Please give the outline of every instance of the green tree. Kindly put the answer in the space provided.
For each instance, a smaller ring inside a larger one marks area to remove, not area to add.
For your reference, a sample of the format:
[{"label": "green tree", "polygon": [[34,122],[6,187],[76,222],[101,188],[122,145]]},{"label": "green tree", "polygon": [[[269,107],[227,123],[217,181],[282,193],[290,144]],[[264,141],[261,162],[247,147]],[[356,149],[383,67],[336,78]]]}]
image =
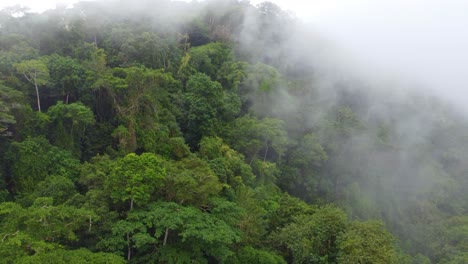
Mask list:
[{"label": "green tree", "polygon": [[260,120],[252,116],[247,115],[235,120],[232,125],[231,125],[227,142],[238,151],[245,154],[250,164],[256,159],[260,159],[264,161],[279,159],[285,153],[288,142],[287,134],[284,128],[284,123],[282,120],[271,118],[265,118]]},{"label": "green tree", "polygon": [[437,248],[436,257],[442,263],[463,263],[467,259],[468,255],[466,253],[468,249],[468,240],[467,236],[468,232],[468,218],[465,214],[460,216],[455,216],[445,220],[443,220],[442,225],[437,227],[433,235],[437,236],[437,240],[434,240],[435,244],[432,248]]},{"label": "green tree", "polygon": [[[164,178],[166,177],[166,172],[164,167],[162,167],[163,162],[162,158],[151,153],[145,153],[138,155],[132,153],[115,161],[111,170],[105,183],[106,188],[110,191],[111,197],[116,201],[126,202],[130,201],[129,211],[133,211],[135,202],[141,206],[145,205],[149,200],[158,187],[162,186]],[[127,240],[127,260],[130,260],[132,255],[131,236],[132,232],[128,231],[126,234]]]},{"label": "green tree", "polygon": [[16,108],[21,107],[20,100],[22,97],[22,93],[4,85],[1,81],[0,83],[0,132],[5,131],[9,125],[15,124],[16,122],[15,118],[12,112],[12,110]]},{"label": "green tree", "polygon": [[110,159],[108,155],[101,156],[99,155],[92,158],[89,162],[85,162],[80,168],[80,177],[77,185],[86,189],[86,193],[83,194],[84,198],[82,200],[81,207],[92,210],[98,214],[101,218],[101,222],[99,224],[99,228],[92,229],[92,234],[98,237],[101,237],[110,232],[115,222],[121,219],[121,211],[117,211],[120,207],[115,208],[114,202],[115,200],[111,195],[113,190],[108,188],[108,178],[115,161]]},{"label": "green tree", "polygon": [[283,228],[272,234],[272,241],[278,245],[285,246],[290,255],[291,254],[293,263],[336,263],[338,252],[338,238],[345,232],[347,225],[347,221],[345,213],[341,209],[329,205],[316,209],[312,215],[300,215],[295,218],[293,222],[288,224]]},{"label": "green tree", "polygon": [[394,244],[395,238],[387,231],[383,227],[382,222],[372,221],[366,222],[352,222],[347,229],[338,239],[338,246],[339,252],[337,260],[340,263],[348,264],[353,263],[373,263],[377,264],[392,263],[398,263],[397,253]]},{"label": "green tree", "polygon": [[32,193],[19,196],[16,201],[22,205],[25,206],[25,205],[30,206],[37,198],[42,197],[49,197],[53,199],[54,205],[58,205],[63,204],[71,200],[73,196],[77,195],[78,193],[76,188],[74,182],[65,176],[61,175],[52,175],[47,177],[36,185],[34,190]]},{"label": "green tree", "polygon": [[265,237],[267,229],[267,208],[263,205],[256,189],[253,189],[247,186],[240,186],[233,190],[231,195],[238,206],[244,210],[244,213],[240,215],[239,227],[242,233],[242,244],[246,246],[248,245],[257,247],[261,247],[264,242],[263,240]]},{"label": "green tree", "polygon": [[[21,34],[3,34],[0,38],[0,45],[2,49],[0,52],[0,71],[5,75],[9,74],[14,73],[15,70],[13,65],[22,61],[37,58],[38,54],[38,51],[32,47],[29,38]],[[6,20],[13,21],[12,16]],[[2,25],[5,25],[2,21]]]},{"label": "green tree", "polygon": [[225,94],[221,86],[218,82],[211,81],[207,75],[200,73],[194,74],[196,75],[191,76],[186,85],[186,92],[184,96],[185,107],[184,128],[189,145],[193,148],[203,136],[216,136],[220,131],[222,119],[223,111],[227,110],[226,115],[235,115],[239,110],[239,108],[225,109],[226,106],[225,101]]},{"label": "green tree", "polygon": [[[38,240],[23,232],[17,231],[10,233],[4,232],[2,234],[4,238],[0,247],[0,255],[4,263],[16,263],[20,258],[29,256],[34,253],[38,254],[60,248],[57,244],[50,243],[40,240]],[[1,203],[0,207],[4,207]]]},{"label": "green tree", "polygon": [[228,260],[227,263],[230,264],[256,263],[261,264],[286,264],[286,261],[281,257],[272,252],[267,251],[265,250],[257,249],[247,246],[238,251],[236,255]]},{"label": "green tree", "polygon": [[192,67],[198,71],[203,73],[209,76],[213,79],[216,79],[219,71],[225,62],[232,61],[233,57],[231,49],[225,44],[216,42],[200,46],[195,47],[190,49],[190,63]]},{"label": "green tree", "polygon": [[21,142],[13,142],[11,146],[6,154],[6,158],[9,163],[12,179],[11,179],[14,184],[14,192],[27,194],[32,192],[38,183],[51,175],[61,175],[73,180],[78,179],[79,167],[79,161],[72,156],[70,152],[59,149],[49,144],[47,140],[41,136],[37,138],[29,138]]},{"label": "green tree", "polygon": [[83,138],[86,128],[95,123],[94,113],[86,106],[79,102],[78,103],[64,104],[60,101],[55,105],[50,107],[47,112],[51,122],[50,137],[56,145],[64,149],[67,149],[71,151],[75,154],[80,154],[80,148],[79,143]]},{"label": "green tree", "polygon": [[[102,243],[108,247],[121,248],[125,246],[125,242],[124,237],[126,233],[132,233],[131,244],[132,249],[134,248],[144,256],[145,252],[152,258],[156,257],[159,262],[184,262],[188,261],[205,262],[205,257],[209,256],[219,261],[224,261],[234,253],[229,249],[232,244],[240,241],[238,231],[216,216],[194,207],[188,207],[170,202],[157,202],[149,205],[144,209],[136,209],[129,213],[127,220],[117,223],[113,229],[113,236]],[[135,254],[135,258],[141,257]],[[153,250],[157,247],[157,251]]]},{"label": "green tree", "polygon": [[217,79],[222,85],[224,87],[228,89],[237,93],[240,93],[240,86],[247,76],[248,63],[244,62],[232,61],[224,62],[218,72]]},{"label": "green tree", "polygon": [[[1,234],[4,238],[1,248],[6,245],[12,252],[3,252],[3,254],[14,255],[38,254],[43,253],[47,250],[58,247],[58,243],[64,243],[79,240],[79,233],[90,231],[92,221],[99,221],[99,217],[92,211],[85,209],[62,205],[53,206],[53,198],[47,197],[40,197],[35,200],[32,206],[26,208],[12,202],[0,203]],[[23,253],[19,254],[15,250]]]},{"label": "green tree", "polygon": [[[274,113],[281,112],[279,107],[281,107],[283,103],[283,96],[280,88],[285,85],[281,74],[277,69],[269,65],[261,63],[258,63],[254,65],[248,65],[246,72],[246,76],[241,83],[239,91],[241,95],[243,104],[249,107],[252,112],[261,117],[272,117],[276,115]],[[275,108],[270,106],[275,105]]]},{"label": "green tree", "polygon": [[139,146],[148,151],[156,151],[159,138],[165,138],[155,132],[164,132],[161,125],[157,123],[159,117],[165,116],[167,118],[172,118],[166,111],[162,111],[161,101],[168,101],[168,94],[166,89],[173,86],[177,86],[177,82],[170,74],[166,73],[162,70],[154,70],[143,67],[131,67],[126,69],[120,68],[115,68],[103,76],[97,83],[98,86],[105,89],[110,95],[112,99],[112,105],[116,112],[119,124],[113,134],[119,141],[120,150],[125,154],[135,151]]},{"label": "green tree", "polygon": [[64,57],[57,54],[54,54],[49,57],[47,64],[49,70],[50,80],[56,87],[56,88],[62,97],[65,104],[69,103],[71,95],[75,95],[75,99],[78,94],[78,89],[82,87],[80,87],[84,79],[84,68],[82,64],[77,60],[70,57]]},{"label": "green tree", "polygon": [[250,166],[246,163],[243,155],[232,149],[219,137],[204,137],[201,141],[199,145],[200,148],[198,154],[202,159],[207,160],[211,168],[222,182],[228,184],[232,187],[236,187],[243,184],[252,185],[255,177]]},{"label": "green tree", "polygon": [[319,137],[313,133],[309,133],[304,135],[290,146],[281,165],[283,174],[279,178],[278,185],[293,194],[307,201],[317,200],[320,199],[320,177],[324,163],[328,160],[328,156],[321,144]]},{"label": "green tree", "polygon": [[218,195],[223,186],[219,181],[218,178],[205,161],[195,157],[190,157],[174,162],[168,162],[166,166],[167,176],[164,180],[163,186],[160,190],[161,196],[165,198],[165,200],[174,202],[196,206],[207,206],[208,202],[210,198]]},{"label": "green tree", "polygon": [[117,255],[109,253],[94,253],[86,249],[70,250],[60,249],[55,250],[51,250],[40,254],[36,254],[32,256],[23,257],[15,261],[15,263],[26,264],[40,264],[45,263],[68,264],[88,263],[105,264],[114,263],[118,264],[122,264],[126,263],[123,258]]},{"label": "green tree", "polygon": [[162,158],[152,153],[144,153],[140,155],[132,153],[122,158],[118,159],[114,162],[107,179],[105,183],[106,188],[111,191],[111,197],[116,201],[126,202],[130,200],[130,211],[134,206],[134,202],[142,206],[150,200],[151,196],[158,188],[162,186],[164,178],[166,177],[166,169],[161,166],[165,163]]},{"label": "green tree", "polygon": [[280,196],[278,203],[278,207],[272,212],[270,212],[271,215],[269,219],[269,230],[274,231],[278,229],[283,228],[287,225],[293,223],[297,217],[306,215],[310,215],[314,212],[314,208],[303,201],[286,193],[285,193]]},{"label": "green tree", "polygon": [[26,78],[26,80],[34,85],[36,93],[38,111],[41,112],[41,106],[39,90],[39,86],[46,85],[49,81],[50,77],[49,75],[49,71],[47,67],[47,61],[43,58],[39,59],[36,59],[24,61],[16,64],[15,65],[16,70]]}]

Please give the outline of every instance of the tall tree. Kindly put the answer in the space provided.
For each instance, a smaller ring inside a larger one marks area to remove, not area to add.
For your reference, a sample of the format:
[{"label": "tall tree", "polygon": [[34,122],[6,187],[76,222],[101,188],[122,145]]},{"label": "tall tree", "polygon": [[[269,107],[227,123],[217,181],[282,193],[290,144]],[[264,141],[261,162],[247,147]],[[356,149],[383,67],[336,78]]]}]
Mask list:
[{"label": "tall tree", "polygon": [[[115,68],[97,81],[97,85],[107,90],[111,97],[113,102],[113,106],[117,114],[120,125],[114,132],[114,136],[119,140],[120,146],[120,150],[126,154],[134,151],[146,144],[139,144],[138,135],[139,130],[145,129],[148,134],[152,128],[156,131],[156,123],[160,108],[159,100],[163,101],[167,99],[167,94],[163,94],[165,88],[177,85],[177,81],[168,73],[166,73],[162,70],[155,70],[143,67],[132,67],[128,68]],[[154,142],[150,142],[146,145],[154,145]],[[145,139],[151,139],[146,136]],[[155,141],[155,136],[152,140]]]},{"label": "tall tree", "polygon": [[65,104],[60,101],[55,105],[50,107],[47,112],[51,122],[50,137],[57,146],[67,149],[71,151],[78,156],[80,156],[80,147],[79,143],[83,136],[87,127],[95,123],[94,114],[89,108],[81,103],[77,103]]},{"label": "tall tree", "polygon": [[28,82],[32,83],[35,87],[37,103],[38,111],[41,112],[41,104],[40,99],[39,86],[44,85],[48,83],[50,78],[46,60],[44,58],[40,59],[36,59],[24,61],[16,64],[15,65],[16,70],[24,76]]},{"label": "tall tree", "polygon": [[[149,201],[156,188],[162,185],[162,181],[165,177],[166,172],[162,166],[162,159],[154,154],[150,153],[143,153],[142,155],[138,155],[131,153],[122,158],[115,161],[114,166],[111,170],[106,183],[106,187],[110,190],[111,196],[114,200],[123,202],[130,201],[130,206],[129,211],[132,211],[135,203],[143,205]],[[131,233],[127,231],[126,235],[127,239],[127,260],[130,260],[132,256]]]},{"label": "tall tree", "polygon": [[60,96],[62,96],[64,104],[69,104],[71,94],[77,96],[77,90],[82,82],[84,81],[84,67],[80,64],[78,60],[68,57],[64,57],[53,53],[48,61],[48,67],[50,74],[50,78],[53,83],[58,91]]},{"label": "tall tree", "polygon": [[292,256],[294,263],[336,263],[338,248],[337,240],[345,230],[347,225],[347,221],[345,213],[340,209],[330,205],[317,209],[313,215],[300,215],[295,218],[293,222],[280,229],[272,235],[273,242],[280,246],[285,246]]},{"label": "tall tree", "polygon": [[162,166],[163,162],[162,158],[152,153],[144,153],[140,155],[132,153],[115,161],[114,165],[111,170],[106,183],[106,187],[111,191],[111,197],[117,201],[121,201],[123,202],[130,201],[130,210],[134,208],[134,203],[140,203],[143,205],[150,200],[151,195],[153,194],[158,186],[162,186],[162,180],[164,179],[166,172]]},{"label": "tall tree", "polygon": [[4,85],[0,81],[0,132],[6,130],[9,125],[16,123],[15,117],[12,114],[11,110],[20,107],[19,101],[22,96],[22,93]]},{"label": "tall tree", "polygon": [[37,184],[48,176],[53,175],[62,175],[70,179],[75,180],[78,175],[79,160],[73,158],[70,152],[63,150],[51,145],[46,139],[42,137],[36,138],[28,138],[21,142],[16,142],[12,143],[5,156],[8,163],[11,174],[14,193],[29,193],[33,191]]},{"label": "tall tree", "polygon": [[338,242],[338,247],[339,251],[338,258],[338,262],[343,264],[360,263],[390,264],[395,263],[399,263],[394,245],[394,237],[387,231],[383,227],[382,223],[374,221],[370,221],[368,222],[355,222],[351,223],[346,232],[339,237]]}]

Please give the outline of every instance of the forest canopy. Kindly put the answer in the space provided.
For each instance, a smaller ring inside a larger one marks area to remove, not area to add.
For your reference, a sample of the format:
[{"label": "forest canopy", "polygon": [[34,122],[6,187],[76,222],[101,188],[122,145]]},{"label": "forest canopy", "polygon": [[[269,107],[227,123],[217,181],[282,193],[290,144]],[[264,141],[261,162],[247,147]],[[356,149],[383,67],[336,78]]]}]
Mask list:
[{"label": "forest canopy", "polygon": [[297,18],[269,1],[254,6],[244,0],[210,0],[190,3],[165,0],[117,0],[96,2],[79,2],[71,8],[59,7],[39,14],[17,7],[0,10],[0,259],[5,263],[336,263],[434,263],[457,264],[468,263],[468,150],[468,119],[434,96],[413,91],[403,92],[387,83],[369,85],[365,81],[339,74],[326,74],[321,68],[322,56],[309,48],[320,39],[306,29]]}]

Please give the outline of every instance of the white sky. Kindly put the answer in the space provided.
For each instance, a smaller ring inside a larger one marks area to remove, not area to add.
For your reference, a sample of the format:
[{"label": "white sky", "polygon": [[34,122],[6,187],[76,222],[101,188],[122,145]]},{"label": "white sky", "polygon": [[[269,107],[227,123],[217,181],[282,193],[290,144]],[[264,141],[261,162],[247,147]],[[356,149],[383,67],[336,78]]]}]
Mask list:
[{"label": "white sky", "polygon": [[[442,95],[468,108],[465,97],[468,97],[468,68],[468,14],[468,0],[289,0],[270,0],[285,9],[291,10],[331,41],[360,61],[365,68],[391,72],[426,84],[433,87]],[[30,6],[33,11],[41,11],[55,7],[55,0],[0,0],[0,8],[11,5],[20,4]],[[63,3],[73,3],[77,0],[58,0]],[[259,4],[261,0],[251,0],[251,4]]]},{"label": "white sky", "polygon": [[468,0],[311,0],[271,0],[283,8],[292,10],[321,34],[349,54],[360,63],[363,70],[373,74],[377,71],[393,76],[398,76],[406,81],[419,83],[423,86],[432,88],[440,95],[458,104],[468,112]]},{"label": "white sky", "polygon": [[75,0],[64,0],[60,1],[52,0],[35,0],[37,1],[31,0],[1,0],[0,4],[0,8],[3,8],[9,6],[17,5],[18,4],[23,6],[27,6],[34,12],[41,12],[46,10],[55,8],[57,2],[62,3],[69,4],[79,2]]}]

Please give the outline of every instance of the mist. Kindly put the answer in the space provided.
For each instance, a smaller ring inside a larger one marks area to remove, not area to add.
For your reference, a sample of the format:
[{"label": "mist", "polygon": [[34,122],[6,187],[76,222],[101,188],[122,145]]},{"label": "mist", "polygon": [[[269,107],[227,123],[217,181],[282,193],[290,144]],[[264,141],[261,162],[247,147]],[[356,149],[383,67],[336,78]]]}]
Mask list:
[{"label": "mist", "polygon": [[[452,163],[447,160],[462,158],[467,149],[460,137],[467,124],[468,107],[465,103],[468,89],[465,79],[468,74],[468,35],[464,27],[468,22],[463,12],[468,9],[468,4],[461,1],[323,1],[306,3],[275,1],[284,8],[299,8],[298,21],[292,12],[282,14],[291,18],[293,26],[284,21],[277,21],[275,29],[283,32],[281,41],[275,42],[275,35],[262,29],[262,21],[246,16],[240,42],[248,49],[260,51],[247,57],[274,65],[288,77],[300,76],[304,89],[299,92],[288,84],[279,84],[267,103],[253,93],[252,98],[254,111],[261,116],[275,116],[285,121],[290,136],[300,144],[304,138],[293,136],[299,131],[316,134],[329,157],[321,166],[307,167],[309,172],[297,177],[295,182],[286,180],[281,187],[306,200],[316,202],[333,202],[347,209],[349,214],[356,219],[384,219],[393,232],[405,243],[412,244],[411,254],[422,253],[435,257],[424,243],[434,230],[432,225],[442,222],[447,216],[443,211],[451,207],[442,197],[463,201],[463,188],[455,183],[465,177],[465,166],[458,162]],[[343,120],[348,127],[342,132],[330,131],[329,127],[336,129]],[[313,181],[305,187],[303,182]]]},{"label": "mist", "polygon": [[[307,6],[299,6],[295,7],[303,10],[298,15],[312,28],[335,45],[342,52],[347,54],[340,63],[348,64],[348,68],[358,72],[366,78],[372,78],[393,79],[408,84],[407,89],[419,88],[423,90],[429,89],[445,100],[455,104],[464,111],[468,113],[468,108],[465,103],[468,90],[468,86],[465,78],[468,74],[468,32],[465,28],[468,22],[465,12],[468,8],[468,3],[464,1],[453,0],[445,1],[432,0],[426,1],[421,0],[409,1],[398,0],[394,1],[375,1],[361,0],[359,1],[313,1]],[[348,61],[350,58],[354,62],[351,66]],[[305,10],[310,10],[310,14]]]},{"label": "mist", "polygon": [[[468,8],[468,3],[453,0],[445,1],[379,1],[361,0],[352,2],[335,0],[299,1],[271,1],[281,6],[253,1],[218,0],[194,2],[141,1],[139,6],[132,1],[100,1],[96,3],[80,3],[70,10],[69,19],[61,19],[67,12],[45,12],[41,26],[49,29],[51,21],[63,21],[50,31],[70,33],[69,26],[77,28],[82,42],[67,42],[68,50],[58,46],[38,45],[39,55],[47,56],[59,51],[68,56],[77,56],[83,43],[101,49],[107,56],[107,70],[115,68],[120,71],[136,65],[168,73],[175,83],[167,92],[168,96],[163,103],[171,115],[157,124],[170,120],[175,132],[195,153],[203,136],[219,136],[234,150],[242,154],[257,174],[261,161],[272,171],[272,184],[280,190],[296,196],[313,205],[335,204],[344,210],[351,220],[381,219],[399,239],[401,247],[412,256],[422,254],[436,261],[444,259],[453,248],[446,249],[445,241],[425,242],[438,237],[449,218],[465,216],[468,211],[466,178],[468,149],[465,145],[468,125],[468,106],[464,103],[468,90],[465,78],[468,74],[468,33],[464,27],[468,22],[464,13]],[[186,120],[199,116],[186,114],[191,103],[187,96],[187,79],[196,73],[205,74],[207,80],[219,83],[220,90],[239,100],[218,102],[207,117],[223,111],[215,108],[240,105],[238,113],[215,116],[206,123],[223,123],[223,129],[190,135],[198,127]],[[109,125],[99,135],[106,139],[122,117],[114,119],[110,101],[104,97],[83,96],[81,90],[72,99],[92,100],[93,110],[108,118],[99,121]],[[121,143],[112,142],[81,159],[86,160],[97,154],[117,155]],[[264,125],[259,133],[272,136],[257,138],[238,123],[245,120]],[[145,122],[140,131],[161,131],[152,122],[159,122],[156,110],[154,116],[135,120]],[[244,140],[259,141],[256,151],[246,151],[238,142]],[[41,32],[31,36],[54,43],[53,33],[41,38]],[[56,103],[50,95],[48,107]],[[142,144],[137,151],[149,151]],[[157,141],[154,152],[160,151]],[[440,247],[447,251],[435,252]],[[139,135],[134,134],[136,145]]]}]

